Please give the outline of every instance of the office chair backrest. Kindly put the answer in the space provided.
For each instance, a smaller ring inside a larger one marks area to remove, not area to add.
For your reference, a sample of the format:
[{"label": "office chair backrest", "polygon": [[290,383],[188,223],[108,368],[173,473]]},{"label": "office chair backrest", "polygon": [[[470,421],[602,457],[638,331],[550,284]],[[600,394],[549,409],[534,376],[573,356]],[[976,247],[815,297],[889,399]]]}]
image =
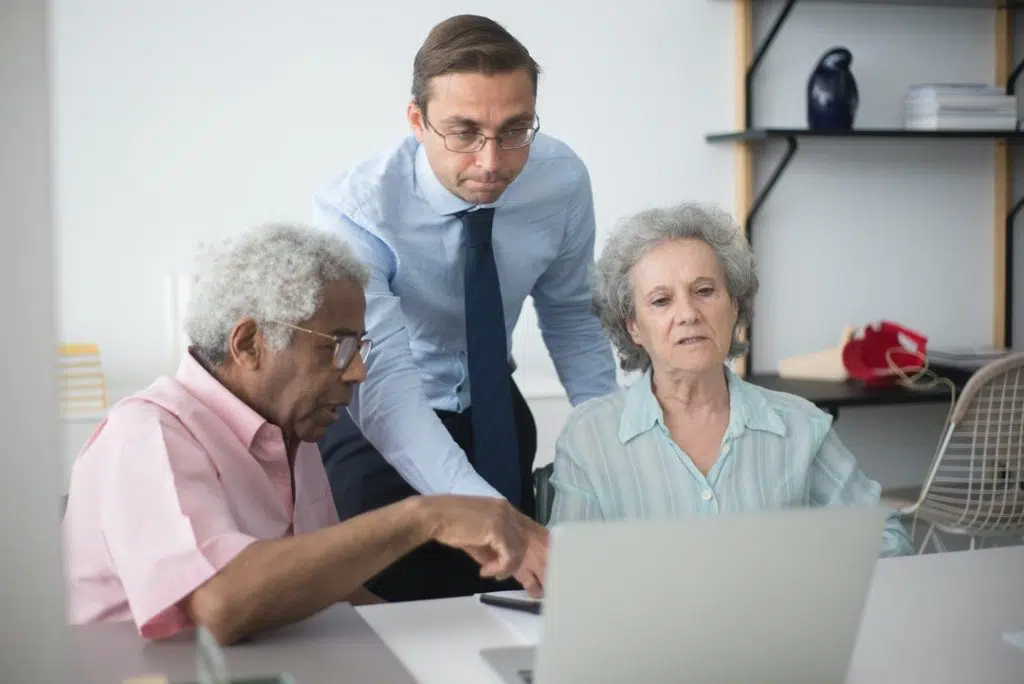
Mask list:
[{"label": "office chair backrest", "polygon": [[550,482],[553,471],[553,464],[549,464],[540,468],[534,470],[533,476],[536,502],[536,510],[535,517],[537,522],[542,525],[546,525],[550,517],[553,505],[554,489]]}]

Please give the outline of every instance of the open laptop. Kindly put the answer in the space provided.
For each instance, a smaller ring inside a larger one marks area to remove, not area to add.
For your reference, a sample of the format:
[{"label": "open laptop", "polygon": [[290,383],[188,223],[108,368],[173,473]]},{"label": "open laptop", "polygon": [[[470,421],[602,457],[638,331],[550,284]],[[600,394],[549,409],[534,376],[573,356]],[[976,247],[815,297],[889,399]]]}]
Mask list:
[{"label": "open laptop", "polygon": [[737,683],[836,684],[845,681],[881,542],[887,511],[883,508],[846,507],[794,509],[676,520],[566,523],[553,528],[539,646],[484,649],[483,656],[508,684],[623,684]]}]

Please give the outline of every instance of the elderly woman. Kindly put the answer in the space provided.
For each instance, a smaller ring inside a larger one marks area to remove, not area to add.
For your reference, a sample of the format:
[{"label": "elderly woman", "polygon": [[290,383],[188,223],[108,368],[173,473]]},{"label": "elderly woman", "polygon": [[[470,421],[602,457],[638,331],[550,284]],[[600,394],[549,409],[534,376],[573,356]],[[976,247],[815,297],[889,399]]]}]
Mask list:
[{"label": "elderly woman", "polygon": [[[597,265],[594,301],[601,320],[616,347],[623,370],[643,372],[628,389],[580,404],[572,413],[557,442],[552,483],[556,491],[551,524],[569,520],[639,518],[699,515],[805,506],[877,505],[881,487],[866,477],[833,430],[830,416],[801,398],[760,388],[737,377],[724,362],[746,351],[737,329],[750,322],[758,283],[753,252],[728,214],[708,206],[686,204],[639,213],[620,224],[607,243]],[[885,527],[882,556],[911,553],[911,544],[904,528],[893,515]]]}]

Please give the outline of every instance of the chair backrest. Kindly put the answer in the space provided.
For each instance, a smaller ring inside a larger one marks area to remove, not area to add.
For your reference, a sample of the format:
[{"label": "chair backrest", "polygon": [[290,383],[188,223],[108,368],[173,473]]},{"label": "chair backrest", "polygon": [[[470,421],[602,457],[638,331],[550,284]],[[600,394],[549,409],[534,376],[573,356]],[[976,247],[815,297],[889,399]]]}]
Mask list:
[{"label": "chair backrest", "polygon": [[98,345],[90,343],[71,343],[58,345],[59,400],[61,413],[65,416],[89,412],[94,413],[106,410],[108,401],[107,388]]},{"label": "chair backrest", "polygon": [[545,526],[550,518],[553,505],[554,489],[550,482],[550,479],[553,472],[553,464],[549,464],[540,468],[534,470],[533,475],[536,503],[536,509],[535,518],[538,523]]},{"label": "chair backrest", "polygon": [[1024,534],[1024,352],[1017,352],[985,365],[970,378],[958,400],[938,454],[921,494],[920,509],[946,526],[973,535]]}]

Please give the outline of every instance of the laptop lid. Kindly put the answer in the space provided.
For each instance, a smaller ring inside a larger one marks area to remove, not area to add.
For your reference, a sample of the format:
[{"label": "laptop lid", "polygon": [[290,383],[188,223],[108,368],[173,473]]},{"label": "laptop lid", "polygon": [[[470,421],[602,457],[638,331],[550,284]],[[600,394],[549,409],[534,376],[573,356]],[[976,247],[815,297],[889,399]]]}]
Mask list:
[{"label": "laptop lid", "polygon": [[535,684],[643,682],[649,684],[692,682],[773,682],[826,684],[845,680],[873,571],[881,546],[886,509],[845,507],[831,509],[809,508],[673,520],[566,523],[553,528],[543,619],[543,637],[533,659]]}]

